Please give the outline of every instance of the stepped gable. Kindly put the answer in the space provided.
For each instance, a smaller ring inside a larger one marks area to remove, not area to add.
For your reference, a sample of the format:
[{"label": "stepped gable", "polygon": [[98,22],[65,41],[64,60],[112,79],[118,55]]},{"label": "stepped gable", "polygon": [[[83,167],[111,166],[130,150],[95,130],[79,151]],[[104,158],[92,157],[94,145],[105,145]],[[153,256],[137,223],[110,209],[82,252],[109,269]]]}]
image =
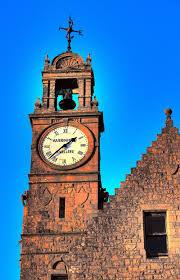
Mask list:
[{"label": "stepped gable", "polygon": [[156,141],[153,141],[151,147],[147,148],[147,153],[142,155],[142,159],[137,162],[136,168],[131,168],[131,174],[127,175],[125,182],[121,182],[121,188],[116,189],[116,198],[112,198],[112,200],[118,200],[125,188],[130,188],[130,190],[138,188],[138,193],[141,190],[149,193],[150,189],[155,189],[160,190],[160,188],[167,189],[171,189],[177,187],[180,182],[179,173],[180,175],[180,137],[179,132],[177,128],[173,126],[173,121],[170,115],[166,112],[167,116],[165,126],[162,130],[161,134],[158,134]]},{"label": "stepped gable", "polygon": [[[116,194],[110,197],[110,201],[92,222],[88,226],[87,231],[83,237],[71,248],[71,252],[69,256],[65,257],[66,261],[69,265],[69,271],[73,276],[72,280],[91,279],[102,279],[106,280],[111,279],[125,280],[148,279],[170,279],[175,280],[180,279],[180,251],[177,245],[180,240],[180,140],[180,136],[177,128],[173,126],[173,122],[171,118],[171,109],[165,111],[167,116],[165,126],[162,130],[161,134],[157,136],[157,140],[153,142],[151,147],[147,149],[147,154],[143,155],[141,160],[137,162],[137,167],[132,169],[131,174],[127,176],[126,181],[122,183],[120,188],[116,189]],[[167,233],[168,237],[168,256],[158,258],[148,259],[144,247],[144,238],[143,217],[144,211],[166,211],[168,223]]]}]

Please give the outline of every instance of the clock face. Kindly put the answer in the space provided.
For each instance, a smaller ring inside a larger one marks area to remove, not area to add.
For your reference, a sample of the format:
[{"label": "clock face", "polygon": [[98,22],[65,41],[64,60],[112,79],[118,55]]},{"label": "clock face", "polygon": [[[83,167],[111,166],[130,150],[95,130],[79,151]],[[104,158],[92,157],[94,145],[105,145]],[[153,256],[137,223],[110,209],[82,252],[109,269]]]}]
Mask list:
[{"label": "clock face", "polygon": [[57,167],[66,167],[75,165],[81,161],[82,161],[88,152],[89,144],[88,138],[85,132],[79,128],[74,126],[57,126],[47,131],[41,140],[39,146],[41,155],[46,162],[51,164]]}]

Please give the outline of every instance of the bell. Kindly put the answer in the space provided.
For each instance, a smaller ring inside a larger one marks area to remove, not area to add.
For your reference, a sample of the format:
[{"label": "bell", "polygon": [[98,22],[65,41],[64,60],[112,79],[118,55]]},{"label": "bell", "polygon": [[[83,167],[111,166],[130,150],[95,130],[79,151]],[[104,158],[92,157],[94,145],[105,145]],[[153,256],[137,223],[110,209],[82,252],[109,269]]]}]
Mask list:
[{"label": "bell", "polygon": [[71,110],[75,108],[76,106],[76,102],[75,104],[74,100],[70,99],[64,99],[59,102],[59,107],[63,110]]},{"label": "bell", "polygon": [[59,102],[59,107],[63,110],[71,110],[75,108],[76,107],[76,103],[75,102],[72,98],[72,92],[70,92],[66,91],[63,95],[63,99]]}]

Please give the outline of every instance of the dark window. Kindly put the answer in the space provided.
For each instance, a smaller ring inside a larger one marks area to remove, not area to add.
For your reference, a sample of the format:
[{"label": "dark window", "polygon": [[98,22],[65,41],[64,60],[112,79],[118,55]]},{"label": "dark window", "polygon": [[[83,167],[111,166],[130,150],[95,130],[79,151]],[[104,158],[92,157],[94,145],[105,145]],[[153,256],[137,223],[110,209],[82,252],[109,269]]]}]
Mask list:
[{"label": "dark window", "polygon": [[68,280],[68,276],[66,275],[58,275],[60,276],[56,275],[52,275],[51,280]]},{"label": "dark window", "polygon": [[156,257],[160,256],[167,255],[167,243],[166,222],[166,212],[144,212],[144,224],[145,236],[144,234],[145,248],[147,257],[151,258],[152,257]]},{"label": "dark window", "polygon": [[64,197],[60,197],[59,202],[59,218],[65,218],[65,198]]}]

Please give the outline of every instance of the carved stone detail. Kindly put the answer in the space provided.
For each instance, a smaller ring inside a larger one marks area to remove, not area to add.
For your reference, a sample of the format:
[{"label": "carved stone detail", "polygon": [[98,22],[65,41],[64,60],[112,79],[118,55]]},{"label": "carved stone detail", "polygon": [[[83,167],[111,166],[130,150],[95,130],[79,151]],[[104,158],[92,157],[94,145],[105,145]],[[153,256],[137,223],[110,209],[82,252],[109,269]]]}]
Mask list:
[{"label": "carved stone detail", "polygon": [[54,123],[63,123],[63,119],[52,119],[51,123],[52,121],[52,125]]},{"label": "carved stone detail", "polygon": [[81,118],[70,118],[71,121],[75,121],[76,122],[81,123]]},{"label": "carved stone detail", "polygon": [[45,206],[49,204],[52,199],[52,196],[48,188],[45,188],[43,195],[43,202]]},{"label": "carved stone detail", "polygon": [[56,69],[66,70],[81,69],[83,65],[81,59],[77,57],[64,57],[66,58],[62,58],[57,62],[56,67]]},{"label": "carved stone detail", "polygon": [[39,199],[44,206],[46,206],[50,203],[52,199],[52,195],[48,188],[45,186],[40,186],[40,187],[38,191],[38,195]]},{"label": "carved stone detail", "polygon": [[70,196],[74,196],[76,194],[83,192],[87,194],[91,193],[92,189],[91,191],[90,184],[86,182],[85,182],[81,184],[78,184],[77,187],[74,183],[70,184],[71,183],[67,184],[60,184],[61,188],[61,193],[65,194],[69,194]]}]

